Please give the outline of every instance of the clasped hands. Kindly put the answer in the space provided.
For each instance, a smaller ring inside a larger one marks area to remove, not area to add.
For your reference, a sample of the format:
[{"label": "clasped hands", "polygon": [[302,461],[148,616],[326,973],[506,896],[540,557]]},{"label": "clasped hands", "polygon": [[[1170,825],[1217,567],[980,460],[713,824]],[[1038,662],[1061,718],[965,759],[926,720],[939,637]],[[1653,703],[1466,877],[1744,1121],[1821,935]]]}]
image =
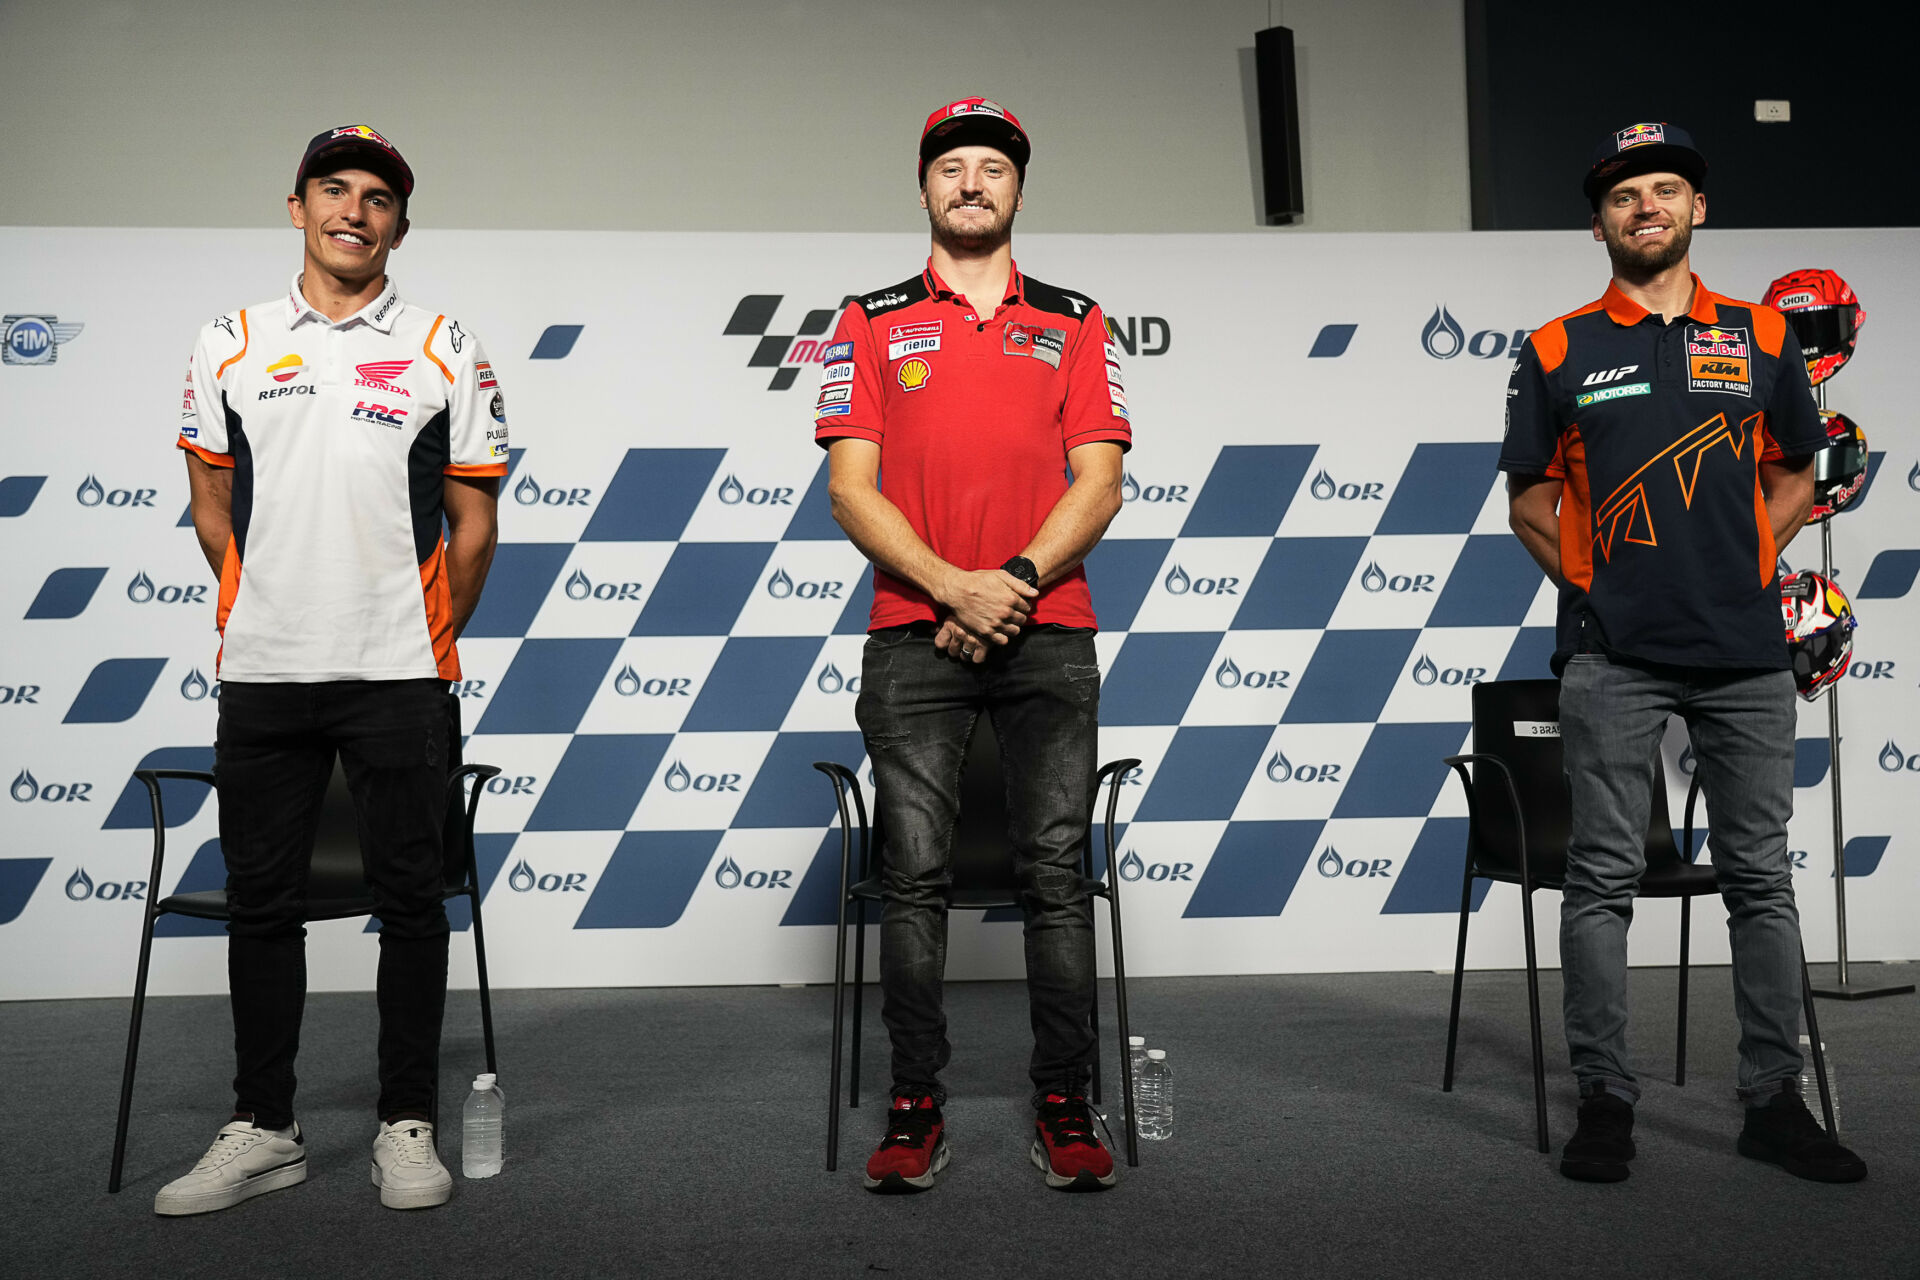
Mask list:
[{"label": "clasped hands", "polygon": [[953,570],[938,598],[948,611],[933,639],[937,651],[964,661],[985,662],[990,645],[1006,645],[1026,624],[1039,591],[998,568],[974,571]]}]

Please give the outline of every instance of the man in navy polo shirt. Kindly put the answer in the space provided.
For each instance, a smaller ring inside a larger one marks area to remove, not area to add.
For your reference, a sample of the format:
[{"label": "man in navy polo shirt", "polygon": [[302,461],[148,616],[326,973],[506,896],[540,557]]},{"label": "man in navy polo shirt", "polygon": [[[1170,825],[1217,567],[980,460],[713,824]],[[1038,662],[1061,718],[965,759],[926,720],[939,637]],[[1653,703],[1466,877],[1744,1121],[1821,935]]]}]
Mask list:
[{"label": "man in navy polo shirt", "polygon": [[1636,123],[1601,142],[1585,180],[1593,237],[1607,246],[1614,276],[1602,298],[1533,332],[1509,380],[1506,434],[1499,465],[1508,474],[1511,527],[1560,590],[1554,670],[1561,676],[1560,721],[1573,810],[1561,928],[1566,1037],[1582,1100],[1577,1131],[1563,1152],[1562,1174],[1591,1182],[1626,1179],[1639,1086],[1625,1055],[1627,932],[1644,859],[1655,755],[1670,714],[1684,716],[1712,815],[1711,858],[1727,906],[1740,1034],[1738,1092],[1747,1105],[1738,1151],[1817,1181],[1860,1180],[1865,1164],[1827,1135],[1799,1097],[1800,934],[1786,846],[1796,721],[1795,688],[1781,619],[1776,557],[1807,519],[1812,499],[1812,454],[1826,443],[1803,364],[1777,311],[1713,294],[1689,269],[1691,229],[1704,221],[1706,161],[1681,128]]},{"label": "man in navy polo shirt", "polygon": [[1021,275],[1010,249],[1031,143],[1016,117],[994,102],[972,97],[935,110],[924,125],[919,151],[921,201],[932,226],[932,253],[923,273],[848,304],[829,349],[816,414],[816,440],[829,450],[832,513],[875,568],[875,596],[856,713],[867,743],[885,835],[881,961],[883,1016],[891,1036],[893,1085],[887,1132],[866,1168],[866,1186],[881,1193],[925,1190],[948,1161],[938,1074],[950,1059],[942,1003],[949,856],[962,763],[974,731],[996,732],[1005,766],[1014,864],[1021,887],[1034,1050],[1030,1069],[1037,1115],[1031,1158],[1054,1188],[1095,1191],[1115,1182],[1114,1161],[1097,1134],[1084,1096],[1092,1048],[1093,924],[1078,872],[1095,786],[1099,675],[1093,640],[1095,617],[1081,563],[1121,507],[1122,454],[1131,442],[1128,408],[1101,309],[1088,298]]}]

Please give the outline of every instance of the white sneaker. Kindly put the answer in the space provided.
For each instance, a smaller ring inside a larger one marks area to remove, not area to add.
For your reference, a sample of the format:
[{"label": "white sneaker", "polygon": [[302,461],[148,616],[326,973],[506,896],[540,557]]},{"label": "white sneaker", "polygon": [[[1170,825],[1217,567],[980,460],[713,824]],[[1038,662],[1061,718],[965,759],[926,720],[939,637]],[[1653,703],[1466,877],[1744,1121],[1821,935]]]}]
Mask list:
[{"label": "white sneaker", "polygon": [[206,1153],[188,1174],[169,1183],[156,1194],[154,1205],[155,1214],[173,1216],[190,1215],[226,1209],[256,1195],[304,1182],[307,1173],[306,1154],[297,1123],[289,1129],[274,1131],[256,1127],[251,1121],[235,1120],[222,1127]]},{"label": "white sneaker", "polygon": [[441,1162],[433,1145],[433,1126],[426,1121],[404,1120],[395,1124],[382,1123],[375,1141],[371,1172],[373,1184],[380,1188],[382,1205],[399,1209],[433,1207],[450,1200],[453,1181],[450,1173]]}]

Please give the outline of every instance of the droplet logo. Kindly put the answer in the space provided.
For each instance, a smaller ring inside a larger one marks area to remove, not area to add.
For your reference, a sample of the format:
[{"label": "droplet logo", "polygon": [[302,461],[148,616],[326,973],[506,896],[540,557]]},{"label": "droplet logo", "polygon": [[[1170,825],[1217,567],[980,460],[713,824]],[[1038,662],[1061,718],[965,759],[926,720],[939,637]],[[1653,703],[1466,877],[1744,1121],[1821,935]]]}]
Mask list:
[{"label": "droplet logo", "polygon": [[688,770],[677,760],[672,763],[666,774],[664,781],[668,790],[676,793],[688,790],[692,783],[692,778]]},{"label": "droplet logo", "polygon": [[1910,471],[1907,480],[1909,487],[1916,492],[1920,492],[1920,462],[1917,462]]},{"label": "droplet logo", "polygon": [[1328,501],[1335,497],[1337,490],[1336,483],[1326,470],[1321,469],[1314,477],[1310,485],[1310,493],[1313,498],[1320,501]]},{"label": "droplet logo", "polygon": [[1433,662],[1422,653],[1412,672],[1412,677],[1416,684],[1427,686],[1433,685],[1439,678],[1439,670]]},{"label": "droplet logo", "polygon": [[93,896],[95,888],[94,883],[83,868],[77,868],[65,883],[65,895],[72,901],[83,901]]},{"label": "droplet logo", "polygon": [[520,505],[536,505],[540,502],[543,490],[530,473],[525,475],[513,489],[514,498]]},{"label": "droplet logo", "polygon": [[1341,876],[1345,869],[1345,862],[1333,847],[1329,846],[1316,861],[1316,870],[1323,878],[1334,878]]},{"label": "droplet logo", "polygon": [[1878,756],[1878,762],[1883,771],[1894,772],[1900,771],[1905,767],[1906,761],[1905,755],[1893,740],[1889,739]]},{"label": "droplet logo", "polygon": [[35,800],[39,793],[39,785],[33,775],[27,770],[23,768],[12,782],[10,789],[11,798],[17,802],[26,803]]},{"label": "droplet logo", "polygon": [[1388,578],[1375,562],[1370,561],[1362,576],[1361,584],[1366,592],[1375,593],[1382,591],[1387,587]]},{"label": "droplet logo", "polygon": [[624,697],[631,697],[640,692],[643,683],[637,672],[629,665],[624,666],[617,675],[614,684],[616,693]]},{"label": "droplet logo", "polygon": [[583,572],[576,569],[567,580],[565,587],[565,593],[570,599],[578,601],[587,599],[592,595],[593,585]]},{"label": "droplet logo", "polygon": [[1191,590],[1191,578],[1179,564],[1175,564],[1165,576],[1163,582],[1163,587],[1170,595],[1183,595]]},{"label": "droplet logo", "polygon": [[1284,783],[1291,779],[1294,771],[1292,763],[1282,752],[1275,751],[1265,766],[1265,772],[1271,782]]},{"label": "droplet logo", "polygon": [[840,692],[844,687],[846,682],[844,676],[833,663],[828,663],[820,672],[816,679],[816,686],[822,693],[833,694]]},{"label": "droplet logo", "polygon": [[718,492],[719,499],[723,504],[737,505],[745,498],[745,490],[734,475],[730,474],[723,481]]},{"label": "droplet logo", "polygon": [[1130,850],[1120,863],[1119,872],[1121,879],[1131,882],[1138,881],[1145,873],[1145,865],[1136,852]]},{"label": "droplet logo", "polygon": [[157,593],[154,584],[144,571],[140,571],[129,583],[126,589],[127,598],[134,603],[145,603],[151,601]]},{"label": "droplet logo", "polygon": [[188,701],[197,701],[205,699],[209,692],[209,684],[196,667],[180,683],[180,695]]},{"label": "droplet logo", "polygon": [[1422,346],[1429,355],[1438,359],[1450,359],[1460,354],[1466,345],[1464,331],[1443,305],[1439,305],[1422,330],[1421,338]]},{"label": "droplet logo", "polygon": [[734,889],[740,885],[743,878],[741,870],[731,857],[726,856],[715,871],[714,881],[722,889]]},{"label": "droplet logo", "polygon": [[1696,762],[1690,743],[1683,749],[1676,763],[1678,769],[1682,774],[1690,776],[1696,771]]},{"label": "droplet logo", "polygon": [[537,875],[524,858],[517,862],[509,875],[508,884],[514,892],[525,893],[533,890],[537,882]]},{"label": "droplet logo", "polygon": [[[1133,502],[1140,496],[1140,486],[1129,473],[1123,473],[1122,494],[1123,502]],[[1920,470],[1920,466],[1915,469]]]},{"label": "droplet logo", "polygon": [[100,505],[105,499],[105,490],[93,475],[89,474],[78,488],[75,495],[81,506],[94,507]]},{"label": "droplet logo", "polygon": [[784,599],[790,597],[794,591],[794,583],[790,576],[781,568],[776,568],[774,575],[768,580],[767,589],[769,594],[778,599]]},{"label": "droplet logo", "polygon": [[1241,682],[1243,677],[1240,669],[1230,656],[1223,659],[1214,672],[1214,678],[1220,687],[1229,689],[1237,687]]}]

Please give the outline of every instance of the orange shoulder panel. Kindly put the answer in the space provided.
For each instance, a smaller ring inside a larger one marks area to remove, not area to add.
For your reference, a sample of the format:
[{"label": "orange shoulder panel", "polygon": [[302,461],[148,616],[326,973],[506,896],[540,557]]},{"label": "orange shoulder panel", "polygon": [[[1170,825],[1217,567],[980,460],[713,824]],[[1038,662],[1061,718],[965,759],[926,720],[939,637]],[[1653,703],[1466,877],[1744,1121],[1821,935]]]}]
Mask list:
[{"label": "orange shoulder panel", "polygon": [[216,381],[223,377],[227,369],[233,364],[245,356],[250,342],[250,335],[246,310],[242,309],[239,313],[242,335],[242,346],[239,352],[221,364],[216,373]]},{"label": "orange shoulder panel", "polygon": [[1781,355],[1787,326],[1783,316],[1771,307],[1751,304],[1741,304],[1748,306],[1753,319],[1755,340],[1767,354],[1776,358]]},{"label": "orange shoulder panel", "polygon": [[1564,360],[1567,353],[1567,336],[1562,319],[1556,319],[1539,329],[1534,330],[1529,338],[1541,363],[1544,372],[1550,373],[1557,369]]},{"label": "orange shoulder panel", "polygon": [[455,382],[454,376],[431,350],[431,344],[440,326],[445,320],[445,315],[439,315],[433,323],[423,344],[423,353],[438,367],[449,383]]}]

